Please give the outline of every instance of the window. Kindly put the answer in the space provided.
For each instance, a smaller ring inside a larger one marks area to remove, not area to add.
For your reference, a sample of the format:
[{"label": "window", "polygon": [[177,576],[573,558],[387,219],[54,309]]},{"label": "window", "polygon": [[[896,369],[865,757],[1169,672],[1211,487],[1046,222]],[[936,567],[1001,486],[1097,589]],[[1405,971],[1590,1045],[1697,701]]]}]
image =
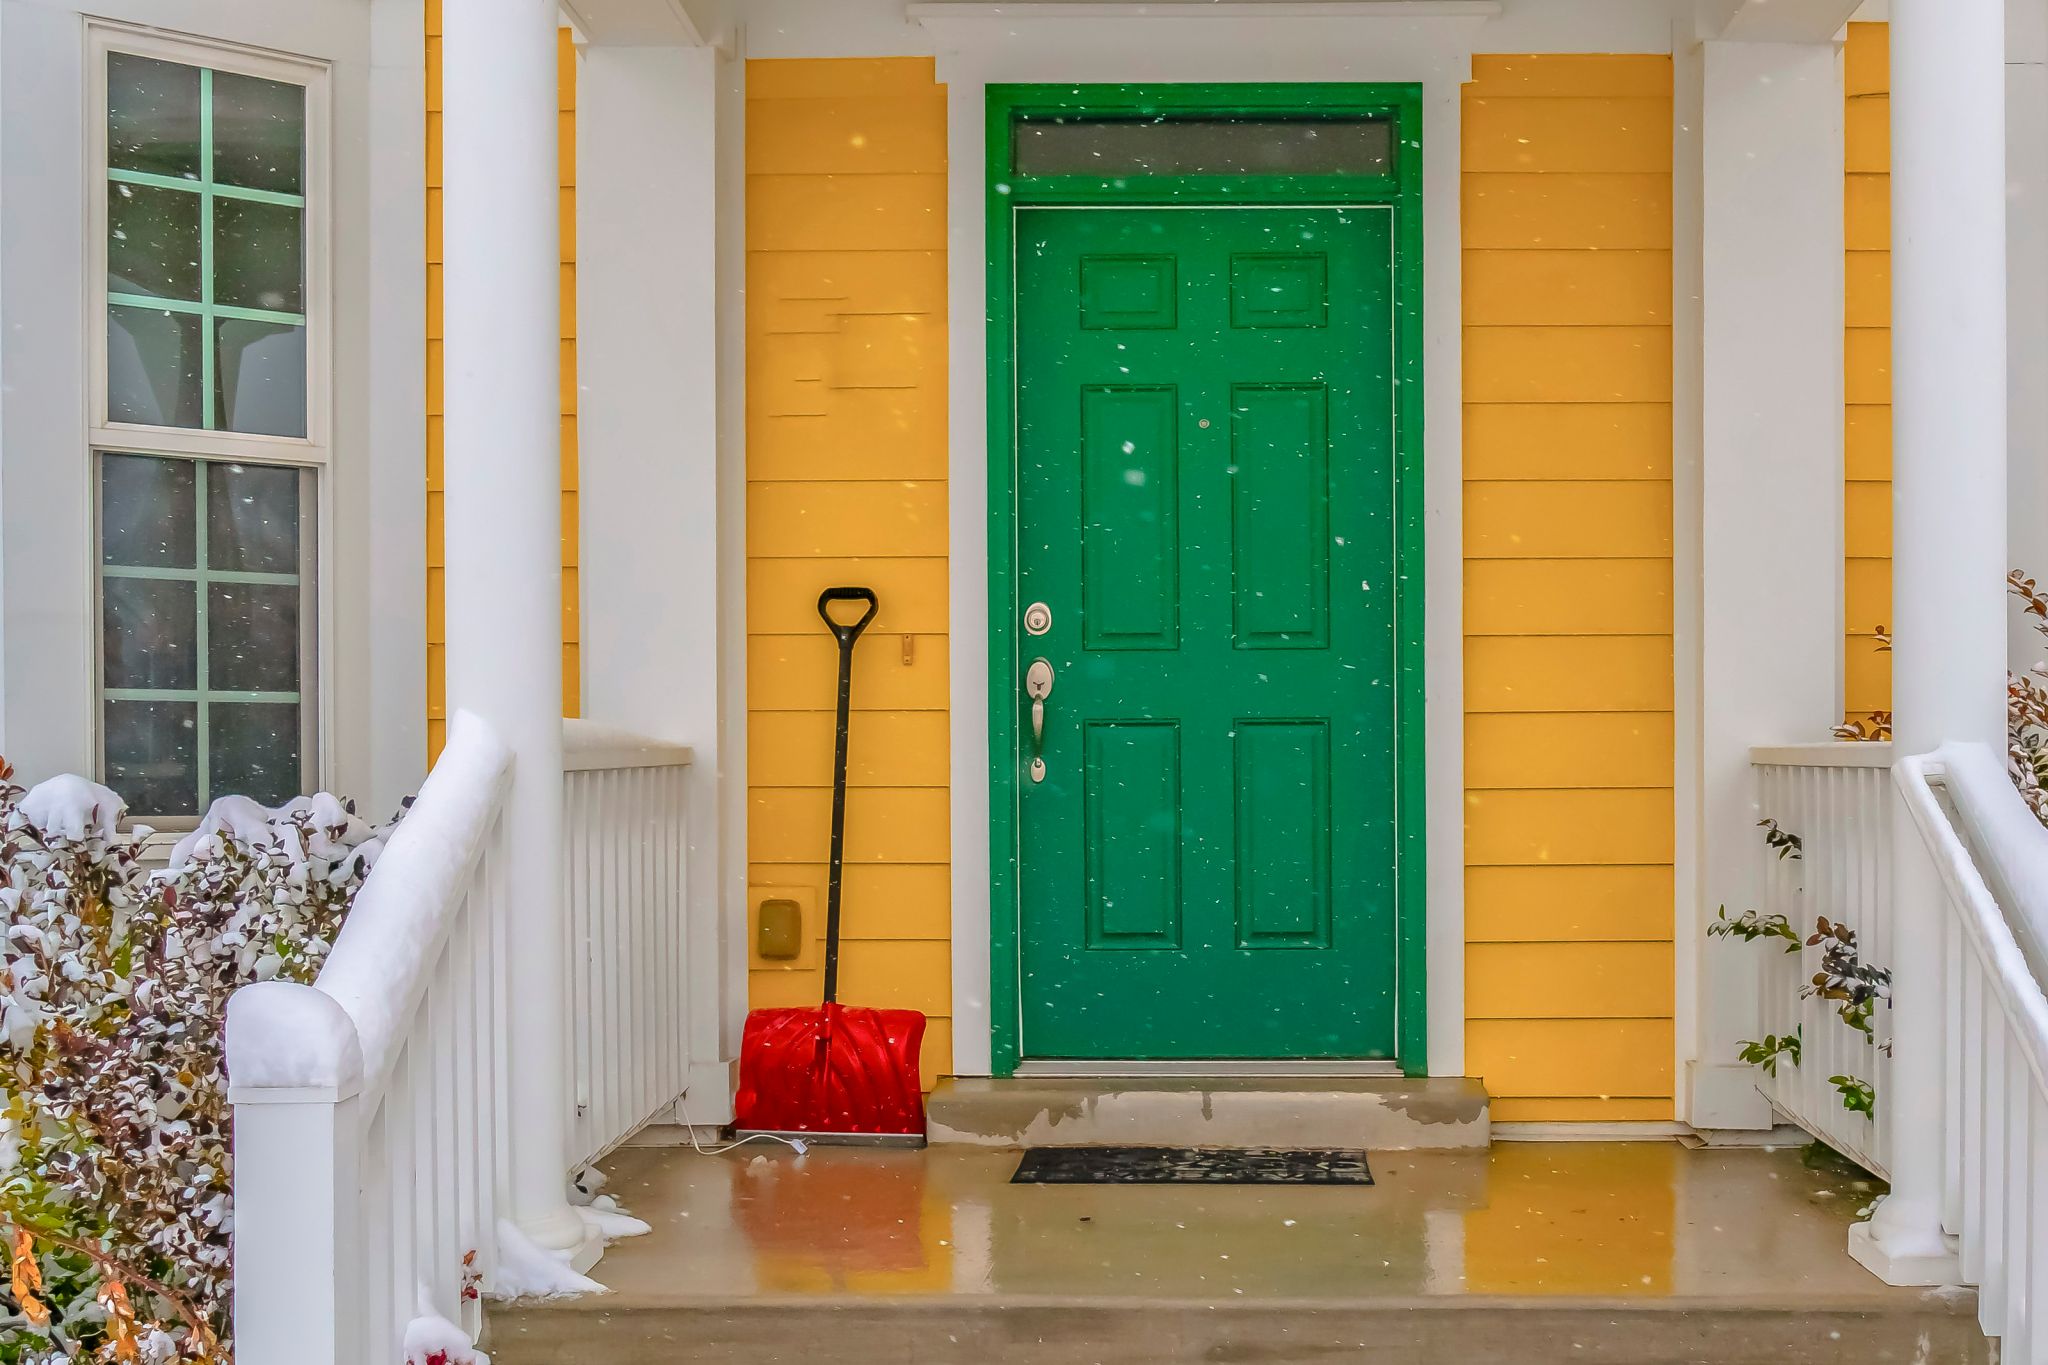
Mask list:
[{"label": "window", "polygon": [[1299,175],[1308,176],[1383,176],[1393,174],[1393,123],[1385,117],[1231,118],[1153,116],[1109,118],[1035,118],[1019,120],[1013,127],[1013,163],[1018,174],[1036,176],[1081,175],[1094,177]]},{"label": "window", "polygon": [[273,805],[314,786],[317,748],[312,695],[317,479],[326,459],[319,148],[325,77],[318,66],[112,29],[95,29],[93,51],[102,116],[95,186],[95,375],[93,410],[98,601],[98,723],[102,776],[140,816],[163,824],[196,818],[216,796],[239,793]]},{"label": "window", "polygon": [[196,815],[213,796],[234,793],[277,805],[305,787],[308,719],[302,687],[307,659],[308,472],[287,467],[110,453],[100,457],[101,716],[106,780],[139,813],[161,816]]}]

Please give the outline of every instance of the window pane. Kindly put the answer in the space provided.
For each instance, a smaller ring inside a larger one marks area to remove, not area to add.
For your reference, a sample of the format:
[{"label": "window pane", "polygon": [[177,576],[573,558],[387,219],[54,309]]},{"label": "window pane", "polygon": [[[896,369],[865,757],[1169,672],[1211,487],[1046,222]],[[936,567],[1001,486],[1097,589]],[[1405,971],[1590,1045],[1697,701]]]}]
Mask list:
[{"label": "window pane", "polygon": [[208,567],[217,570],[297,574],[299,570],[299,472],[284,467],[215,464],[208,470]]},{"label": "window pane", "polygon": [[101,457],[101,563],[150,568],[191,568],[195,566],[195,534],[194,465],[189,461],[112,454]]},{"label": "window pane", "polygon": [[214,303],[293,314],[303,311],[301,210],[295,207],[218,197],[215,202]]},{"label": "window pane", "polygon": [[210,763],[213,793],[246,795],[267,805],[278,805],[302,793],[300,709],[296,704],[214,702],[210,707]]},{"label": "window pane", "polygon": [[203,420],[203,324],[197,315],[115,305],[109,308],[107,396],[109,421],[178,427],[199,427]]},{"label": "window pane", "polygon": [[304,87],[218,70],[213,78],[214,179],[219,183],[297,195],[301,192],[304,130]]},{"label": "window pane", "polygon": [[197,631],[195,584],[183,581],[110,577],[103,579],[102,629],[103,679],[107,688],[177,690],[191,690],[197,687],[196,652]]},{"label": "window pane", "polygon": [[106,759],[106,784],[123,797],[135,817],[199,814],[196,753],[197,706],[190,702],[109,701],[104,703],[103,722]]},{"label": "window pane", "polygon": [[200,172],[200,72],[194,67],[117,52],[109,54],[108,129],[108,158],[110,168],[192,178]]},{"label": "window pane", "polygon": [[299,632],[298,589],[295,585],[215,583],[209,586],[208,629],[209,686],[222,691],[297,692],[299,685]]},{"label": "window pane", "polygon": [[1015,168],[1019,174],[1105,176],[1174,175],[1386,175],[1392,169],[1392,125],[1382,118],[1278,119],[1128,118],[1064,121],[1028,120],[1017,123],[1013,143]]},{"label": "window pane", "polygon": [[217,400],[218,427],[235,432],[300,437],[306,435],[306,351],[305,328],[294,325],[226,319],[218,321]]},{"label": "window pane", "polygon": [[194,192],[114,182],[108,185],[108,290],[192,301],[200,300],[200,195]]}]

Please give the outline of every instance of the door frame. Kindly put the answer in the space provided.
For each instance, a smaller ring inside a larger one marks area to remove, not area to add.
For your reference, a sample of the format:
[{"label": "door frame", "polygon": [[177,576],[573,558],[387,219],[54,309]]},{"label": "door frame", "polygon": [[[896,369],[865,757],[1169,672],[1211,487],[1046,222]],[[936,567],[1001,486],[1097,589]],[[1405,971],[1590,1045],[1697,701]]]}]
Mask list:
[{"label": "door frame", "polygon": [[[1183,206],[1205,203],[1286,206],[1388,206],[1394,218],[1396,691],[1395,871],[1397,1052],[1407,1075],[1428,1074],[1426,767],[1425,759],[1424,430],[1423,87],[1417,83],[1144,84],[1140,85],[991,84],[986,87],[987,504],[990,856],[989,994],[992,1074],[1012,1076],[1021,1059],[1020,716],[1016,636],[1021,607],[1016,598],[1015,210],[1039,206]],[[1395,123],[1395,166],[1389,176],[1254,176],[1115,180],[1081,176],[1021,178],[1012,173],[1010,128],[1016,118],[1129,114],[1153,111],[1224,116],[1378,115]]]}]

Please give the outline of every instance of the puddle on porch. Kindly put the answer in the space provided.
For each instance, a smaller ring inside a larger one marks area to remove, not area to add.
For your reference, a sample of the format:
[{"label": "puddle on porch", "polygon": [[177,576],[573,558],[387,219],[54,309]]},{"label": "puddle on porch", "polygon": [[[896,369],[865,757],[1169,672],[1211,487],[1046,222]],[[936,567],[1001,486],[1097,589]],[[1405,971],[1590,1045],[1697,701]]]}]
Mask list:
[{"label": "puddle on porch", "polygon": [[615,1291],[604,1302],[615,1308],[750,1299],[921,1296],[1193,1301],[1372,1300],[1445,1296],[1737,1300],[1750,1304],[1875,1306],[1921,1293],[1886,1288],[1847,1258],[1846,1229],[1875,1192],[1866,1176],[1837,1164],[1812,1164],[1802,1148],[1689,1150],[1674,1143],[1499,1144],[1487,1152],[1374,1154],[1374,1187],[1010,1185],[1017,1153],[948,1146],[915,1152],[819,1147],[803,1158],[758,1144],[715,1158],[682,1149],[628,1149],[607,1160],[612,1192],[655,1231],[611,1248],[595,1274]]}]

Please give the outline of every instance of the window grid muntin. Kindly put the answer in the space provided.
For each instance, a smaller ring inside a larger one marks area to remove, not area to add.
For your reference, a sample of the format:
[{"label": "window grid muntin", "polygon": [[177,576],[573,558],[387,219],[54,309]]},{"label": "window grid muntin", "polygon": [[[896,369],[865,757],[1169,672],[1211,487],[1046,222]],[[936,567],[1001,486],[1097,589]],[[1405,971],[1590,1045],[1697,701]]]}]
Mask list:
[{"label": "window grid muntin", "polygon": [[[302,248],[301,287],[309,287],[313,264],[306,244],[308,196],[214,182],[214,67],[176,58],[156,58],[195,67],[199,74],[199,174],[197,179],[115,168],[110,147],[105,152],[105,174],[109,185],[126,184],[193,193],[199,195],[200,300],[196,302],[104,289],[105,307],[128,306],[199,316],[202,321],[201,353],[202,431],[220,431],[217,394],[218,342],[216,322],[220,319],[266,322],[309,329],[308,313],[258,309],[214,303],[214,203],[220,197],[298,208]],[[309,337],[307,386],[308,406],[302,417],[309,436],[312,429],[312,354]],[[304,164],[312,138],[309,107],[301,130],[302,187],[305,183]],[[102,147],[106,146],[104,130],[111,113],[110,100],[101,100]],[[310,88],[300,84],[303,99],[310,95]],[[112,52],[111,48],[104,58],[110,68]],[[108,228],[102,222],[99,229],[103,238]]]},{"label": "window grid muntin", "polygon": [[[306,589],[311,518],[308,471],[299,470],[297,527],[299,573],[211,569],[209,480],[214,463],[257,464],[262,462],[105,450],[100,452],[95,471],[95,506],[104,508],[104,457],[142,453],[145,458],[181,461],[193,465],[194,569],[106,564],[103,534],[96,531],[94,541],[101,585],[96,596],[103,610],[106,579],[135,579],[191,583],[195,594],[194,689],[106,687],[104,649],[96,630],[95,649],[100,658],[95,676],[102,776],[108,773],[106,702],[146,702],[191,704],[195,707],[194,768],[195,812],[140,812],[174,819],[197,818],[218,794],[211,787],[211,708],[214,703],[290,704],[299,707],[299,787],[305,788],[313,757],[306,691],[310,634],[315,617]],[[211,689],[210,684],[209,588],[213,583],[291,586],[299,592],[298,690],[287,692]]]}]

